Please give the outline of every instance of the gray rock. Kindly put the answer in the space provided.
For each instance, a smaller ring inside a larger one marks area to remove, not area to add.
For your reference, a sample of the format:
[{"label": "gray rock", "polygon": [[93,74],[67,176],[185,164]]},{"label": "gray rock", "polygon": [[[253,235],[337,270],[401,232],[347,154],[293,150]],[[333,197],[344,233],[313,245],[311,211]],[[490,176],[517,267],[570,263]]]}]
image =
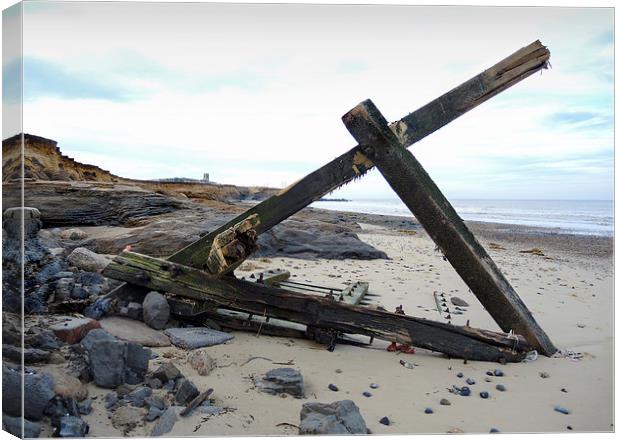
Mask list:
[{"label": "gray rock", "polygon": [[83,415],[87,415],[91,413],[92,411],[92,398],[88,398],[77,404],[78,406],[78,410],[79,414]]},{"label": "gray rock", "polygon": [[57,350],[60,346],[59,342],[54,333],[48,330],[43,330],[36,333],[29,338],[28,341],[33,347],[45,350]]},{"label": "gray rock", "polygon": [[82,247],[79,247],[75,249],[68,255],[67,260],[74,266],[85,271],[94,272],[102,270],[109,264],[110,260],[106,257]]},{"label": "gray rock", "polygon": [[299,434],[337,435],[350,434],[367,434],[368,430],[365,422],[359,411],[359,408],[350,400],[343,400],[329,404],[314,402],[304,403],[301,410],[300,417]]},{"label": "gray rock", "polygon": [[75,285],[72,290],[70,295],[72,299],[84,299],[88,298],[91,294],[88,288],[85,287],[81,284],[75,284]]},{"label": "gray rock", "polygon": [[185,379],[181,379],[178,389],[175,395],[175,401],[181,405],[185,405],[193,399],[200,394],[196,386],[190,380],[183,378]]},{"label": "gray rock", "polygon": [[84,315],[90,318],[99,320],[102,317],[110,310],[111,302],[112,298],[97,298],[94,303],[88,306],[84,310]]},{"label": "gray rock", "polygon": [[43,362],[47,362],[51,354],[47,351],[34,348],[26,348],[22,350],[18,347],[15,347],[11,345],[3,344],[2,347],[2,356],[6,359],[10,359],[17,363],[21,363],[23,353],[23,359],[25,364],[30,364]]},{"label": "gray rock", "polygon": [[143,306],[139,303],[133,302],[129,302],[125,308],[126,310],[124,315],[132,319],[138,320],[142,320],[143,318]]},{"label": "gray rock", "polygon": [[203,327],[190,327],[186,328],[171,328],[164,331],[165,334],[170,337],[172,344],[181,348],[191,350],[199,348],[221,344],[233,339],[233,336],[227,333]]},{"label": "gray rock", "polygon": [[93,343],[89,351],[90,363],[94,381],[99,386],[103,388],[114,388],[120,385],[124,382],[127,351],[127,343],[121,341],[99,340]]},{"label": "gray rock", "polygon": [[22,391],[22,376],[23,381],[24,395],[23,393],[24,415],[27,419],[38,421],[42,419],[44,410],[51,399],[55,396],[53,379],[47,373],[37,373],[37,374],[26,372],[23,376],[20,372],[7,367],[3,366],[2,373],[2,390],[3,412],[9,415],[21,417]]},{"label": "gray rock", "polygon": [[150,408],[153,407],[163,410],[166,408],[166,405],[162,398],[157,396],[152,395],[144,399],[145,404]]},{"label": "gray rock", "polygon": [[69,299],[72,293],[75,286],[75,281],[72,277],[57,279],[56,284],[55,293],[57,302],[62,301]]},{"label": "gray rock", "polygon": [[19,238],[22,233],[22,218],[23,220],[24,233],[25,237],[35,237],[41,228],[42,227],[41,214],[37,208],[27,207],[14,207],[5,210],[2,217],[2,227],[6,232],[9,237]]},{"label": "gray rock", "polygon": [[461,307],[468,307],[469,305],[467,302],[462,299],[458,297],[454,297],[454,296],[449,300],[451,301],[453,305]]},{"label": "gray rock", "polygon": [[[33,422],[26,419],[22,419],[21,417],[12,417],[5,414],[2,417],[3,426],[4,430],[17,437],[22,438],[36,438],[40,436],[41,427],[39,423]],[[22,430],[22,420],[23,422],[23,433]]]},{"label": "gray rock", "polygon": [[156,378],[150,378],[146,380],[146,385],[152,388],[153,389],[158,389],[162,388],[163,385],[160,379]]},{"label": "gray rock", "polygon": [[173,427],[177,420],[177,416],[175,407],[170,407],[161,414],[157,423],[151,432],[151,436],[160,436],[171,431]]},{"label": "gray rock", "polygon": [[86,437],[89,431],[89,427],[87,423],[77,416],[73,416],[69,415],[61,418],[60,423],[60,428],[58,432],[58,437],[79,437],[81,438]]},{"label": "gray rock", "polygon": [[118,400],[119,402],[118,396],[116,392],[111,392],[105,395],[105,408],[109,410],[117,406]]},{"label": "gray rock", "polygon": [[212,415],[225,413],[226,411],[223,407],[208,405],[203,406],[201,405],[195,410],[202,414],[210,414]]},{"label": "gray rock", "polygon": [[164,412],[164,410],[156,407],[150,407],[149,411],[145,417],[145,421],[151,422],[155,420],[161,416]]},{"label": "gray rock", "polygon": [[285,393],[297,397],[304,397],[304,384],[303,377],[299,371],[292,368],[278,368],[269,371],[261,378],[258,379],[254,382],[261,391],[271,394],[278,394]]},{"label": "gray rock", "polygon": [[143,407],[145,404],[145,400],[152,395],[152,389],[148,387],[139,387],[134,390],[126,395],[124,398],[126,400],[133,406],[138,407]]},{"label": "gray rock", "polygon": [[164,328],[168,321],[170,316],[170,307],[165,297],[161,294],[155,291],[151,291],[146,296],[142,304],[142,313],[144,322],[149,326],[155,329],[160,330]]},{"label": "gray rock", "polygon": [[164,384],[181,376],[181,374],[177,367],[171,362],[165,362],[159,366],[157,370],[152,374],[152,378],[159,379]]},{"label": "gray rock", "polygon": [[132,384],[142,383],[145,379],[145,375],[148,369],[149,362],[151,355],[151,351],[135,343],[127,343],[127,353],[125,365],[126,365],[125,378],[125,382]]},{"label": "gray rock", "polygon": [[80,342],[80,343],[87,351],[91,350],[93,345],[95,342],[104,340],[109,341],[118,341],[115,337],[111,335],[104,330],[100,328],[96,328],[89,331],[86,335]]}]

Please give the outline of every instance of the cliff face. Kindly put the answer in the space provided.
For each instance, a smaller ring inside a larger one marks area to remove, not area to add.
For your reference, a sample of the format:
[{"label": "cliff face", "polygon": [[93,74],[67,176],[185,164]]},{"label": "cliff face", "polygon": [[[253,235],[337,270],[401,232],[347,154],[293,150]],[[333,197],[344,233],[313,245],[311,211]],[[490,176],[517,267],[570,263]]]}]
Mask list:
[{"label": "cliff face", "polygon": [[[28,134],[24,134],[24,177],[28,179],[44,180],[73,181],[120,182],[125,180],[107,171],[93,165],[83,164],[67,156],[63,155],[54,140]],[[20,177],[21,136],[17,135],[3,141],[3,183]]]},{"label": "cliff face", "polygon": [[[244,199],[261,200],[274,194],[277,190],[272,188],[258,187],[242,187],[231,185],[210,184],[198,182],[167,182],[138,180],[119,177],[95,165],[83,164],[63,154],[54,140],[28,134],[24,134],[24,178],[40,181],[80,181],[110,183],[120,183],[135,186],[164,195],[178,196],[196,199],[224,201],[234,199]],[[16,135],[3,141],[3,172],[2,181],[7,182],[18,179],[21,174],[20,168],[21,152],[21,135]]]}]

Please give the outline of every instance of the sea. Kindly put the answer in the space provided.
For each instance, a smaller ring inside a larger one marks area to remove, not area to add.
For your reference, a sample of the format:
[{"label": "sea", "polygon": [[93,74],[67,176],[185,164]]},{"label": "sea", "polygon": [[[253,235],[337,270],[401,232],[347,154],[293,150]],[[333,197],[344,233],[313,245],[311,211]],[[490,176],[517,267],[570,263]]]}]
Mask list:
[{"label": "sea", "polygon": [[[601,201],[597,200],[497,200],[455,199],[450,201],[462,220],[549,228],[550,232],[585,235],[614,236],[614,204],[612,200]],[[344,201],[315,201],[311,206],[317,208],[349,212],[411,217],[411,211],[398,199],[356,199]]]}]

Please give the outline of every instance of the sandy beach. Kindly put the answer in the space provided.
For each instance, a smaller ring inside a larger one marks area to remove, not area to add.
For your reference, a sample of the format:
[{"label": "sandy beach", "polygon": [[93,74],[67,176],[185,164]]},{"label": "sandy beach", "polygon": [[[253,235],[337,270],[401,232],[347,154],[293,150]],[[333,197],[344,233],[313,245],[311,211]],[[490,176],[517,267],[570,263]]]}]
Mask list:
[{"label": "sandy beach", "polygon": [[[161,362],[170,360],[201,389],[214,388],[214,404],[226,408],[225,413],[217,415],[192,415],[175,424],[169,436],[293,435],[298,433],[299,413],[303,402],[331,402],[350,398],[358,405],[370,431],[375,434],[445,433],[450,432],[487,433],[493,428],[503,432],[607,432],[613,430],[613,272],[610,239],[580,236],[564,237],[529,231],[521,227],[477,223],[470,226],[554,342],[564,353],[555,358],[540,356],[534,361],[503,365],[452,359],[420,349],[413,355],[386,352],[387,342],[375,340],[371,347],[338,345],[333,353],[314,342],[235,332],[233,341],[207,349],[218,366],[207,376],[199,376],[187,363],[185,350],[173,347],[155,348],[160,358],[151,361],[150,371]],[[240,277],[263,269],[280,268],[290,270],[293,280],[337,287],[351,281],[368,280],[373,303],[391,310],[401,304],[407,314],[446,322],[445,313],[437,313],[433,292],[461,298],[470,305],[462,315],[451,315],[452,324],[463,325],[469,320],[473,327],[500,330],[452,268],[435,249],[433,242],[420,228],[394,229],[402,219],[365,216],[369,223],[361,223],[360,239],[388,253],[389,260],[335,260],[284,258],[257,258],[249,260],[237,273]],[[300,370],[304,377],[306,397],[302,399],[264,394],[255,389],[253,379],[282,364]],[[116,436],[122,434],[110,425],[105,410],[95,405],[95,411],[85,418],[91,426],[91,436]],[[463,386],[468,378],[474,379],[469,398],[448,392],[454,386]],[[149,435],[151,423],[131,431],[132,436]],[[108,392],[90,384],[90,396],[103,396]],[[501,377],[487,376],[497,368],[505,374]],[[403,368],[401,359],[415,364],[413,369]],[[567,416],[553,409],[558,405],[569,410]],[[544,255],[522,252],[538,247]],[[391,422],[389,427],[378,422],[386,415]],[[327,388],[330,383],[338,386],[337,393]],[[488,391],[489,398],[481,399],[480,391]],[[440,405],[442,398],[448,399],[451,405]],[[496,390],[498,384],[505,385],[505,391]],[[425,408],[431,408],[434,414],[425,414]],[[366,391],[373,393],[369,398],[361,394]],[[371,382],[380,386],[370,389]]]}]

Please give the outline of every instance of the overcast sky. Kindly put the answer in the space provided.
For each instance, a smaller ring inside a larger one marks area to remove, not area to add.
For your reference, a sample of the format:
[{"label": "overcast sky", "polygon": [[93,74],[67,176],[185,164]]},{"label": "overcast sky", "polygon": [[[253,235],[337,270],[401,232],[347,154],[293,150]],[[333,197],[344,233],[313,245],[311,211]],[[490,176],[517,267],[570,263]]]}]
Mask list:
[{"label": "overcast sky", "polygon": [[[550,49],[552,69],[528,78],[410,148],[448,198],[613,199],[613,9],[535,8],[185,4],[25,2],[24,11],[24,131],[57,140],[63,152],[83,162],[96,164],[121,176],[145,179],[179,176],[197,178],[208,171],[214,181],[233,184],[283,186],[296,180],[356,145],[339,118],[363,99],[371,98],[390,122],[395,121],[538,38]],[[377,170],[333,195],[347,197],[391,197],[391,191]],[[17,58],[4,55],[4,83],[10,85],[19,73]]]}]

